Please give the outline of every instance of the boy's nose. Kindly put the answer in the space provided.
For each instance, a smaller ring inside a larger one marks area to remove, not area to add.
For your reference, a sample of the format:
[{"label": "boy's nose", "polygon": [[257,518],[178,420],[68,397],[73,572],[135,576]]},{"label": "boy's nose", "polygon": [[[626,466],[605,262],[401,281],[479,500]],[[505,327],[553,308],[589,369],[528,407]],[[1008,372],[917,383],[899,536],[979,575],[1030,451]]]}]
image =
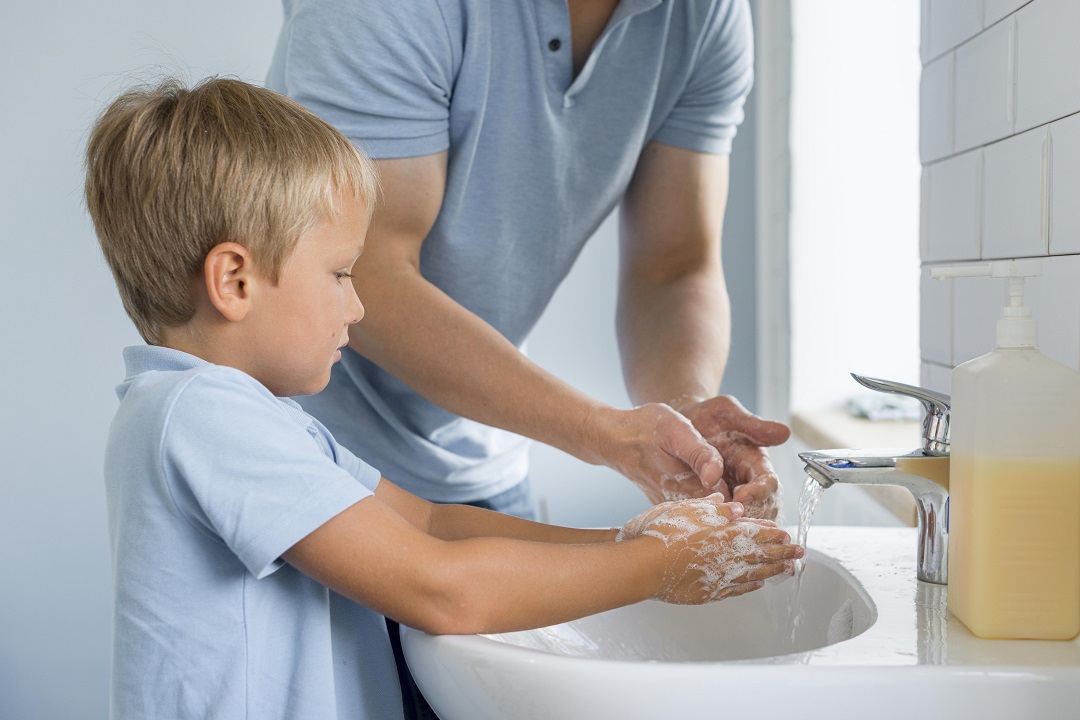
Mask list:
[{"label": "boy's nose", "polygon": [[354,287],[352,287],[350,305],[346,318],[348,324],[356,324],[365,316],[365,309],[356,292]]}]

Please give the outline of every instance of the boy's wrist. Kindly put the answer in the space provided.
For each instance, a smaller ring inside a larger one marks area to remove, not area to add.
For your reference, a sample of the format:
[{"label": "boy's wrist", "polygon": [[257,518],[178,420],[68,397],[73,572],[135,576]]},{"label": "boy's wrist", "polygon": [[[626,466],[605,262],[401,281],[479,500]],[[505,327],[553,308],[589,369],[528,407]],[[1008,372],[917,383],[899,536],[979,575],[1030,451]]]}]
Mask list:
[{"label": "boy's wrist", "polygon": [[627,546],[633,548],[636,556],[634,565],[642,574],[638,581],[645,592],[641,600],[658,598],[663,591],[665,577],[667,573],[667,547],[662,539],[648,535],[640,535],[622,542]]}]

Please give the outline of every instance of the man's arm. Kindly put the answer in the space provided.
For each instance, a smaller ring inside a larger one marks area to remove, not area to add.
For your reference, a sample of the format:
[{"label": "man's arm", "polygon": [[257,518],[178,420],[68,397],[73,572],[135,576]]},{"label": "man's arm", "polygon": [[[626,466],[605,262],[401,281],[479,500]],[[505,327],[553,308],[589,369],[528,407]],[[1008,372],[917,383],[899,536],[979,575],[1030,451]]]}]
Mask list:
[{"label": "man's arm", "polygon": [[402,380],[427,399],[456,414],[547,443],[590,463],[608,465],[629,476],[655,500],[663,497],[657,489],[660,479],[688,473],[699,478],[698,485],[713,489],[723,482],[720,456],[681,415],[664,405],[654,404],[627,411],[616,410],[585,395],[536,366],[487,323],[457,303],[421,276],[419,265],[421,247],[439,212],[445,187],[447,156],[442,153],[415,158],[378,161],[384,192],[369,231],[364,254],[354,270],[354,283],[368,313],[363,322],[352,327],[351,346]]},{"label": "man's arm", "polygon": [[784,443],[790,433],[785,425],[761,420],[746,412],[732,397],[715,397],[723,376],[730,344],[730,306],[721,259],[721,237],[728,187],[728,156],[696,152],[652,142],[643,152],[621,208],[620,282],[617,324],[624,375],[633,402],[664,402],[683,412],[724,455],[728,497],[747,504],[748,514],[775,518],[776,476],[761,446]]},{"label": "man's arm", "polygon": [[620,230],[620,275],[617,327],[626,384],[633,403],[669,402],[679,398],[703,399],[715,395],[724,373],[730,343],[730,307],[721,259],[721,235],[728,188],[728,156],[699,153],[653,142],[646,147],[621,205]]}]

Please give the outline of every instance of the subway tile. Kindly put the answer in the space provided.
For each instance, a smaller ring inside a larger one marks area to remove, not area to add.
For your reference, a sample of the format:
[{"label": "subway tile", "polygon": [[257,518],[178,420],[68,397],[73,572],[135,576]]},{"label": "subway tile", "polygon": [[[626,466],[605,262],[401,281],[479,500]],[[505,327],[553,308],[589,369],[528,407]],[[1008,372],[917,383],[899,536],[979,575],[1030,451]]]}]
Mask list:
[{"label": "subway tile", "polygon": [[964,277],[945,281],[953,284],[953,317],[952,358],[955,366],[991,351],[996,344],[996,322],[1000,316],[1001,308],[1007,301],[1007,280],[1001,278],[979,277]]},{"label": "subway tile", "polygon": [[953,139],[955,150],[962,151],[1006,137],[1012,133],[1014,116],[1014,51],[1015,21],[1008,20],[992,27],[955,50],[954,92],[955,134]]},{"label": "subway tile", "polygon": [[982,258],[1002,258],[1046,255],[1046,246],[1044,231],[1046,225],[1044,195],[1045,188],[1044,161],[1048,131],[1044,126],[984,147],[982,243]]},{"label": "subway tile", "polygon": [[932,59],[949,50],[977,34],[982,28],[982,22],[980,0],[929,0],[929,58]]},{"label": "subway tile", "polygon": [[926,260],[931,262],[946,261],[971,260],[980,257],[980,243],[982,150],[976,150],[955,156],[929,166],[928,215],[928,242]]},{"label": "subway tile", "polygon": [[1054,255],[1080,252],[1080,113],[1055,122],[1050,126],[1052,161],[1049,252]]},{"label": "subway tile", "polygon": [[1043,261],[1043,276],[1029,279],[1025,282],[1025,302],[1032,307],[1039,330],[1039,349],[1044,355],[1075,369],[1080,369],[1080,256],[1050,257]]},{"label": "subway tile", "polygon": [[921,161],[925,164],[952,154],[953,150],[953,114],[954,100],[953,83],[954,53],[948,53],[924,67],[920,78],[920,119],[919,136]]},{"label": "subway tile", "polygon": [[922,362],[920,369],[920,385],[925,388],[931,390],[951,396],[951,377],[952,367],[929,362]]},{"label": "subway tile", "polygon": [[1076,60],[1077,31],[1080,26],[1080,3],[1073,0],[1037,0],[1021,8],[1015,15],[1018,24],[1017,47],[1016,131],[1020,131],[1064,117],[1080,110],[1080,63]]},{"label": "subway tile", "polygon": [[943,281],[932,279],[929,266],[923,266],[920,278],[920,356],[922,360],[951,366],[952,358],[951,338],[952,334],[952,280]]},{"label": "subway tile", "polygon": [[925,65],[932,59],[929,36],[930,22],[930,15],[929,11],[930,5],[930,0],[920,0],[920,59],[922,64]]},{"label": "subway tile", "polygon": [[929,208],[930,186],[929,182],[930,174],[929,168],[923,167],[920,174],[920,204],[919,237],[920,242],[919,249],[919,257],[922,262],[927,262],[929,255]]},{"label": "subway tile", "polygon": [[988,27],[1006,17],[1032,0],[983,0],[984,6],[983,26]]}]

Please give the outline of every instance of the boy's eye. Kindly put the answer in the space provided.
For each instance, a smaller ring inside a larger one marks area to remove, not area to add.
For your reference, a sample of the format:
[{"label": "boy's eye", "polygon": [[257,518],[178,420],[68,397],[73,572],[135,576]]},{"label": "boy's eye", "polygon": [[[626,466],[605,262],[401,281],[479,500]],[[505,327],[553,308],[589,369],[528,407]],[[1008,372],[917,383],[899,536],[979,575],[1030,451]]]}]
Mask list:
[{"label": "boy's eye", "polygon": [[354,276],[350,272],[344,271],[336,271],[335,276],[339,281],[347,278],[351,278]]}]

